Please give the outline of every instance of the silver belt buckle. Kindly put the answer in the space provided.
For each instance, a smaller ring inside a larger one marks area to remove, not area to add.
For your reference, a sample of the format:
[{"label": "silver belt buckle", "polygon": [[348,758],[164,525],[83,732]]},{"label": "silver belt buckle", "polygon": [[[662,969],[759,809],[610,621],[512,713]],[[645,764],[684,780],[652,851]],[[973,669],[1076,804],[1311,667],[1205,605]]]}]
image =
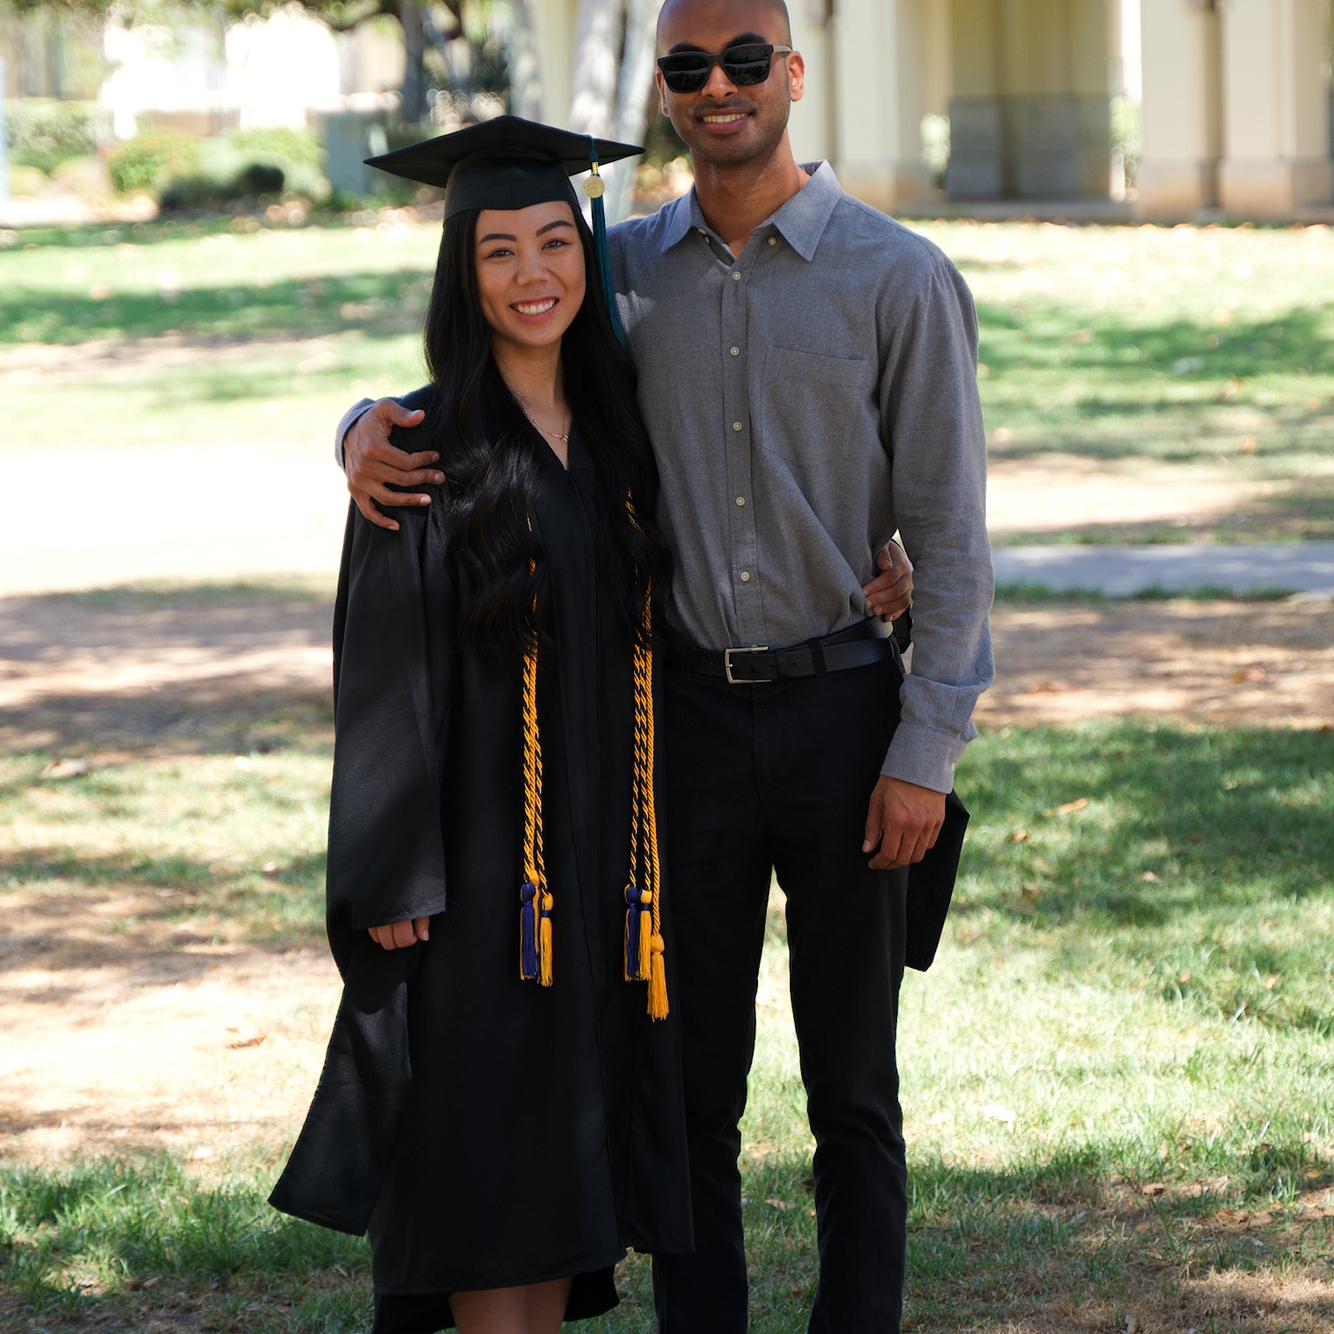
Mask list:
[{"label": "silver belt buckle", "polygon": [[732,655],[737,654],[750,654],[761,653],[770,651],[768,646],[750,646],[724,649],[724,671],[726,681],[730,684],[757,684],[761,682],[748,679],[739,679],[733,676],[732,669]]}]

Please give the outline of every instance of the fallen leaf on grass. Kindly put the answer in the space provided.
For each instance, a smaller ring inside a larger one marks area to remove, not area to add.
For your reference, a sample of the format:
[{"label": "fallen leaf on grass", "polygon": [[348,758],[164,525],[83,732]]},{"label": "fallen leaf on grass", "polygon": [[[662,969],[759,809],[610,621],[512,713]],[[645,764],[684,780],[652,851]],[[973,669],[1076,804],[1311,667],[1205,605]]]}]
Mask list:
[{"label": "fallen leaf on grass", "polygon": [[1029,830],[1021,828],[1012,832],[1009,838],[1009,842],[1013,844],[1021,844],[1027,842],[1029,838]]},{"label": "fallen leaf on grass", "polygon": [[1146,1196],[1154,1197],[1164,1195],[1166,1188],[1165,1183],[1155,1182],[1144,1185],[1141,1189],[1141,1193]]},{"label": "fallen leaf on grass", "polygon": [[1061,816],[1065,816],[1079,812],[1085,809],[1089,806],[1089,798],[1085,797],[1081,797],[1058,807],[1056,813]]},{"label": "fallen leaf on grass", "polygon": [[1051,680],[1041,680],[1026,687],[1022,693],[1029,694],[1051,694],[1068,692],[1071,688],[1069,685]]},{"label": "fallen leaf on grass", "polygon": [[68,759],[62,758],[53,761],[46,765],[39,773],[39,778],[56,781],[68,779],[85,775],[88,771],[88,762],[83,759]]},{"label": "fallen leaf on grass", "polygon": [[1237,452],[1246,455],[1256,455],[1259,451],[1259,443],[1257,439],[1254,435],[1246,435],[1237,448]]},{"label": "fallen leaf on grass", "polygon": [[1152,884],[1160,882],[1157,874],[1152,871],[1145,871],[1138,877],[1141,883]]},{"label": "fallen leaf on grass", "polygon": [[256,1047],[262,1044],[266,1039],[266,1034],[258,1035],[232,1042],[228,1044],[230,1049],[243,1049]]},{"label": "fallen leaf on grass", "polygon": [[1266,679],[1267,673],[1263,667],[1256,666],[1239,669],[1231,673],[1228,679],[1233,684],[1259,683]]},{"label": "fallen leaf on grass", "polygon": [[790,1211],[794,1206],[789,1202],[777,1197],[767,1197],[764,1202],[769,1206],[780,1211]]}]

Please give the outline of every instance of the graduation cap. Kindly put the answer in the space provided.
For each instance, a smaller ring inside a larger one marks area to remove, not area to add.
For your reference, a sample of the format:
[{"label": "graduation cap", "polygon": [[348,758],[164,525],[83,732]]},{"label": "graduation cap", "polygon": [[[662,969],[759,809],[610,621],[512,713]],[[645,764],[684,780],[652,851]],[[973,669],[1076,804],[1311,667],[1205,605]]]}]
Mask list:
[{"label": "graduation cap", "polygon": [[546,202],[563,201],[578,209],[578,201],[569,178],[582,172],[592,172],[583,189],[592,201],[594,239],[608,307],[617,336],[623,338],[614,300],[605,235],[605,213],[601,197],[605,188],[598,167],[641,153],[643,147],[585,135],[510,115],[504,115],[364,160],[367,164],[403,178],[445,189],[445,221],[461,211],[486,209],[515,210]]}]

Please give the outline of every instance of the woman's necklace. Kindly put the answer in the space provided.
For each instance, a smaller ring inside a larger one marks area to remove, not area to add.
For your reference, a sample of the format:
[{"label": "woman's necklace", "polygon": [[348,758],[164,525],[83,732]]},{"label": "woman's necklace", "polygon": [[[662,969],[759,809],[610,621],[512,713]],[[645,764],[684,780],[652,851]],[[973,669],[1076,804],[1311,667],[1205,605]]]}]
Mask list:
[{"label": "woman's necklace", "polygon": [[564,431],[559,431],[543,426],[536,418],[526,402],[516,394],[515,396],[528,419],[540,432],[564,444],[568,444],[571,415],[567,412]]}]

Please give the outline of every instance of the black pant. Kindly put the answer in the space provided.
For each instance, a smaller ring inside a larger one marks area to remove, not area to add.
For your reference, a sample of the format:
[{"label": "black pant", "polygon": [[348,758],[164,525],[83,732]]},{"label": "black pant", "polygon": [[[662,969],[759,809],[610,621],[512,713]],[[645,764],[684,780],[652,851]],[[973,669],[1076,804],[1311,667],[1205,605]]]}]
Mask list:
[{"label": "black pant", "polygon": [[681,1013],[696,1252],[654,1260],[654,1286],[661,1334],[739,1334],[747,1328],[747,1283],[738,1167],[739,1129],[755,1038],[755,1002],[771,872],[786,894],[792,1002],[812,1131],[821,1277],[808,1328],[815,1334],[893,1334],[900,1326],[906,1223],[906,1170],[894,1045],[902,970],[906,872],[871,872],[861,848],[868,802],[898,715],[898,666],[887,660],[868,667],[778,683],[730,685],[671,669],[666,699],[667,889],[673,904],[678,985],[672,1003]]}]

